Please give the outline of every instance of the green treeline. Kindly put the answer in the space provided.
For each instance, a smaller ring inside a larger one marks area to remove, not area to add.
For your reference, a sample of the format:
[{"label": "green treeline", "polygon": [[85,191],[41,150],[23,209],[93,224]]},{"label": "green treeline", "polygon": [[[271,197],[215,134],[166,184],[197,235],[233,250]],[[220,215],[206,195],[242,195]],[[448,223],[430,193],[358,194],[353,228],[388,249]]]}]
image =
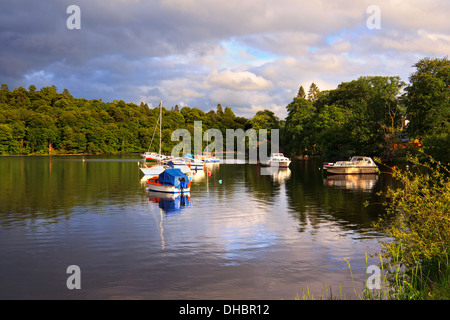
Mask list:
[{"label": "green treeline", "polygon": [[[321,156],[330,160],[357,154],[375,156],[389,160],[406,153],[409,148],[414,149],[414,141],[419,140],[424,146],[425,152],[440,160],[450,161],[450,62],[447,57],[442,59],[425,58],[415,64],[416,71],[410,76],[410,84],[406,85],[399,77],[366,76],[350,82],[343,82],[334,90],[321,91],[313,82],[307,91],[301,86],[296,97],[286,107],[288,116],[282,121],[269,110],[258,111],[251,119],[236,116],[228,106],[224,108],[219,104],[216,109],[206,112],[196,108],[173,106],[170,110],[163,108],[162,134],[162,150],[168,154],[179,141],[171,141],[171,134],[175,129],[184,128],[194,133],[194,121],[202,121],[203,130],[214,128],[221,130],[225,138],[226,129],[269,129],[270,140],[270,129],[280,129],[280,143],[282,150],[289,155]],[[27,90],[21,86],[10,91],[6,84],[2,84],[0,90],[0,155],[33,154],[99,154],[140,153],[148,150],[150,143],[152,152],[159,149],[159,130],[155,130],[159,115],[159,108],[149,108],[144,102],[139,105],[122,101],[104,102],[73,97],[67,89],[58,94],[56,86],[44,87],[39,90],[32,84]],[[407,144],[401,141],[401,136],[408,134],[413,141]]]},{"label": "green treeline", "polygon": [[[410,76],[410,84],[406,85],[399,77],[384,77],[378,76],[364,77],[348,82],[343,82],[335,90],[321,91],[313,82],[307,94],[301,86],[297,95],[287,107],[288,115],[284,126],[282,144],[289,153],[300,155],[318,155],[330,159],[345,159],[352,155],[358,154],[376,156],[389,161],[400,155],[404,155],[408,149],[414,149],[414,141],[418,140],[424,145],[424,151],[439,160],[450,161],[450,62],[447,57],[442,59],[425,58],[415,64],[416,71]],[[413,140],[409,144],[402,142],[401,137],[407,135]]]},{"label": "green treeline", "polygon": [[[0,90],[0,154],[6,155],[27,154],[78,154],[83,153],[98,154],[138,153],[148,150],[153,138],[152,151],[159,151],[159,126],[157,122],[159,118],[159,108],[149,108],[144,102],[139,105],[122,101],[103,102],[99,100],[90,100],[74,98],[66,88],[59,94],[55,86],[41,88],[38,92],[33,84],[27,90],[22,87],[10,91],[7,85],[3,84]],[[178,141],[171,141],[172,131],[178,128],[187,128],[193,135],[194,129],[194,121],[201,121],[205,130],[209,128],[219,128],[225,136],[225,129],[241,129],[246,130],[252,127],[252,120],[236,116],[228,106],[224,108],[219,104],[216,111],[205,112],[199,109],[186,107],[180,109],[177,105],[170,110],[163,108],[162,135],[162,151],[169,154]],[[259,112],[274,117],[273,113],[269,111]],[[259,116],[255,116],[255,121],[259,120]]]}]

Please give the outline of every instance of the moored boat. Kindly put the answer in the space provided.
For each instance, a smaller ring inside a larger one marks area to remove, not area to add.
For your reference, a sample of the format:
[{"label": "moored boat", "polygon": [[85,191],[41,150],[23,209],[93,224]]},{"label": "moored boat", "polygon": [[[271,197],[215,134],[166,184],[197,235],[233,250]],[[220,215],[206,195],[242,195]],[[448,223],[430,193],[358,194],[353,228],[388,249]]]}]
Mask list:
[{"label": "moored boat", "polygon": [[189,167],[193,170],[202,170],[205,164],[202,160],[196,159],[188,159],[188,163]]},{"label": "moored boat", "polygon": [[189,177],[185,174],[178,168],[172,169],[165,169],[161,174],[152,177],[147,180],[148,190],[150,191],[170,193],[186,193],[190,191],[191,183]]},{"label": "moored boat", "polygon": [[173,158],[167,161],[167,165],[173,168],[177,168],[187,166],[189,165],[189,160],[185,158],[177,157],[175,158]]},{"label": "moored boat", "polygon": [[210,152],[206,152],[201,156],[201,160],[206,163],[220,163],[220,159],[213,155]]},{"label": "moored boat", "polygon": [[373,158],[362,156],[354,156],[348,161],[340,161],[333,163],[328,163],[324,164],[323,169],[327,171],[328,174],[371,174],[378,173],[379,171],[378,167],[372,159]]},{"label": "moored boat", "polygon": [[160,165],[156,165],[152,166],[140,167],[141,172],[145,175],[143,176],[149,176],[149,175],[153,176],[161,174],[166,168],[166,166]]},{"label": "moored boat", "polygon": [[272,153],[269,159],[265,164],[266,165],[276,167],[289,167],[291,160],[283,155],[282,153]]},{"label": "moored boat", "polygon": [[166,156],[159,154],[155,152],[147,152],[142,155],[142,156],[146,164],[147,163],[159,163],[165,160],[166,158]]}]

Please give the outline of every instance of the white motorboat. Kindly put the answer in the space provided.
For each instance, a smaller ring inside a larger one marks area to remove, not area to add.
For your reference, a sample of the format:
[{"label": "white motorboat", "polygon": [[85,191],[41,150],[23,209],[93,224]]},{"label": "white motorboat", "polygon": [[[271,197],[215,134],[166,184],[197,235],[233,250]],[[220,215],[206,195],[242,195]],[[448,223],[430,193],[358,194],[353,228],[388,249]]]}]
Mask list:
[{"label": "white motorboat", "polygon": [[201,156],[195,156],[191,154],[187,154],[182,158],[187,160],[189,165],[191,169],[196,170],[202,170],[205,164],[201,158]]},{"label": "white motorboat", "polygon": [[204,167],[205,163],[203,161],[196,159],[188,159],[188,165],[191,169],[192,170],[202,170]]},{"label": "white motorboat", "polygon": [[274,167],[289,167],[291,160],[283,155],[282,153],[272,153],[269,159],[266,163],[266,165]]},{"label": "white motorboat", "polygon": [[328,174],[371,174],[378,173],[379,171],[378,167],[372,159],[373,158],[362,156],[354,156],[348,161],[339,161],[335,163],[328,163],[324,164],[323,169],[327,171]]}]

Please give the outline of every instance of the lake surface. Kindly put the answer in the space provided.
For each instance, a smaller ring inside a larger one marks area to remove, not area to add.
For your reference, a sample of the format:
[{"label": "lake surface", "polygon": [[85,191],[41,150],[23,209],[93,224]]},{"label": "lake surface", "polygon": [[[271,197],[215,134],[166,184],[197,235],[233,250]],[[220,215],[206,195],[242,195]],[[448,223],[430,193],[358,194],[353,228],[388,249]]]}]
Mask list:
[{"label": "lake surface", "polygon": [[[362,291],[366,277],[366,255],[379,251],[382,238],[370,225],[385,211],[378,205],[363,206],[364,201],[381,202],[376,193],[390,184],[389,176],[384,175],[344,180],[326,178],[320,169],[322,163],[313,160],[292,162],[290,169],[281,169],[271,175],[261,175],[261,166],[252,164],[211,164],[195,175],[190,196],[172,199],[148,192],[138,167],[139,156],[117,157],[67,157],[0,157],[0,299],[293,299],[307,290],[317,298],[325,294],[325,286],[332,288],[334,295],[354,296],[354,288]],[[66,272],[69,265],[78,265],[81,272],[81,289],[68,290],[66,281],[72,275]],[[348,265],[342,258],[350,260],[354,279],[353,283]]]}]

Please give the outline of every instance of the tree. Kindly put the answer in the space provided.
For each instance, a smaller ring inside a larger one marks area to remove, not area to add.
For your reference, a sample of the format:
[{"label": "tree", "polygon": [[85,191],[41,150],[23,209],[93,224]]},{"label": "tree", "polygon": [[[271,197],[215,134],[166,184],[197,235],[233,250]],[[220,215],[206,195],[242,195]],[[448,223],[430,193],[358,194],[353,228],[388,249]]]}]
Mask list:
[{"label": "tree", "polygon": [[311,128],[314,122],[315,113],[316,109],[311,102],[303,98],[295,97],[291,103],[286,107],[288,112],[284,134],[285,134],[282,139],[283,143],[291,152],[301,154],[305,153],[310,147],[310,142]]},{"label": "tree", "polygon": [[304,89],[303,86],[300,86],[299,90],[298,91],[297,98],[301,98],[305,99],[306,98],[306,94]]},{"label": "tree", "polygon": [[0,124],[0,155],[3,154],[9,154],[10,148],[11,143],[13,138],[13,131],[9,125],[7,124]]},{"label": "tree", "polygon": [[348,135],[352,137],[354,152],[369,154],[374,154],[380,152],[386,145],[388,134],[394,134],[400,125],[400,121],[402,114],[398,101],[399,94],[404,84],[399,77],[384,77],[376,76],[374,77],[360,77],[359,79],[348,82],[341,83],[336,90],[331,90],[328,94],[326,99],[329,104],[333,104],[341,107],[349,111],[349,117],[346,126],[348,131]]},{"label": "tree", "polygon": [[435,58],[424,58],[417,62],[414,66],[417,70],[410,77],[410,84],[406,89],[406,94],[404,98],[408,118],[410,122],[407,129],[411,135],[422,137],[428,134],[437,134],[449,132],[450,126],[450,60],[446,57],[441,59]]},{"label": "tree", "polygon": [[271,129],[279,129],[280,127],[280,123],[279,118],[275,116],[274,112],[266,109],[262,111],[258,111],[255,116],[251,119],[251,124],[253,129],[257,130],[262,129],[267,129],[268,131],[268,139],[271,140]]},{"label": "tree", "polygon": [[311,85],[307,99],[297,96],[287,107],[288,114],[286,121],[283,141],[288,150],[295,153],[301,153],[329,155],[343,155],[347,157],[354,153],[369,154],[375,154],[379,152],[385,147],[388,134],[393,137],[397,131],[402,114],[398,101],[400,91],[404,84],[399,77],[361,77],[356,80],[341,83],[335,90],[330,90],[322,94],[313,82]]},{"label": "tree", "polygon": [[62,94],[64,97],[70,100],[74,99],[73,98],[73,96],[72,96],[67,88],[64,88]]},{"label": "tree", "polygon": [[318,99],[320,92],[320,91],[317,85],[313,82],[310,87],[308,93],[308,101],[315,103]]},{"label": "tree", "polygon": [[10,92],[7,84],[1,84],[0,91],[0,103],[9,103],[10,95],[11,97]]},{"label": "tree", "polygon": [[218,103],[217,108],[217,112],[216,110],[217,114],[218,114],[222,115],[223,113],[223,109],[220,103],[219,105]]}]

